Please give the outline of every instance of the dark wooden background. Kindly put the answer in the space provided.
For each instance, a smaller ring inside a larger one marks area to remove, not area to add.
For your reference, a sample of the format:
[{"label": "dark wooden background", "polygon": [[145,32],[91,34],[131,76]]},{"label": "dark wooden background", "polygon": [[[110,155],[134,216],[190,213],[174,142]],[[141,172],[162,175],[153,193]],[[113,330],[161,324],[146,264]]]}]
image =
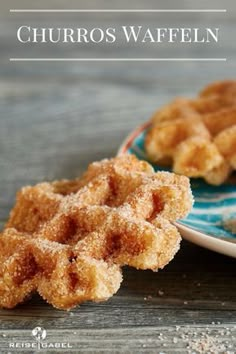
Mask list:
[{"label": "dark wooden background", "polygon": [[[23,185],[32,184],[45,179],[73,178],[86,168],[89,162],[106,157],[114,156],[121,142],[131,130],[148,118],[156,108],[177,95],[193,95],[207,83],[215,80],[235,77],[236,61],[235,48],[235,1],[178,1],[135,1],[128,2],[84,1],[43,1],[39,3],[23,0],[0,3],[0,203],[0,226],[2,227],[14,202],[15,192]],[[218,349],[211,345],[202,349],[201,353],[214,352],[236,353],[236,303],[235,260],[212,252],[183,241],[181,249],[171,264],[162,271],[156,273],[124,269],[124,281],[118,293],[107,302],[98,304],[87,303],[70,312],[57,311],[37,297],[13,310],[0,310],[0,353],[9,352],[9,343],[15,341],[32,341],[31,330],[38,325],[47,329],[48,341],[70,341],[75,352],[154,353],[195,353],[193,340],[200,349],[200,342],[214,342]],[[28,23],[32,26],[44,26],[68,25],[81,27],[95,23],[102,26],[126,24],[140,24],[159,27],[171,25],[220,27],[222,36],[218,45],[154,46],[128,46],[120,43],[112,47],[104,46],[85,46],[19,45],[16,41],[16,27]],[[162,56],[179,57],[226,57],[228,62],[206,63],[9,63],[9,57],[102,57],[107,56],[132,57],[146,55],[156,57]],[[89,15],[79,14],[9,14],[9,8],[22,8],[214,8],[227,8],[227,14],[110,14]]]}]

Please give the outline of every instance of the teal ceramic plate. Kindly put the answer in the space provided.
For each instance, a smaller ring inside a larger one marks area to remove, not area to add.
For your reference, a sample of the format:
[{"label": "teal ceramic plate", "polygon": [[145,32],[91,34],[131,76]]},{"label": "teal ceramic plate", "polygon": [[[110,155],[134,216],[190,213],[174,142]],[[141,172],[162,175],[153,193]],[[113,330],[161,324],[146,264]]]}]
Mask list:
[{"label": "teal ceramic plate", "polygon": [[[176,224],[180,231],[183,237],[199,245],[223,254],[235,257],[236,259],[236,235],[230,232],[227,227],[233,219],[236,219],[236,184],[229,182],[217,187],[209,185],[201,179],[191,179],[191,186],[195,202],[191,213],[185,219],[179,220]],[[148,124],[145,124],[131,133],[121,146],[117,154],[129,153],[135,155],[139,158],[148,161],[144,147],[144,140]],[[157,165],[153,165],[156,171],[164,169]]]}]

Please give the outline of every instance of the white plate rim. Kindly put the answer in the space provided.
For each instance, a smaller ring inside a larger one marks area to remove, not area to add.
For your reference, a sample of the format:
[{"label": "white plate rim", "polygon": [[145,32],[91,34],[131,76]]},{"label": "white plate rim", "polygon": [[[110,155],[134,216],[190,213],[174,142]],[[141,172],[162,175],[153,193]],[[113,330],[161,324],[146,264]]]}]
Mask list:
[{"label": "white plate rim", "polygon": [[[182,237],[187,240],[195,244],[205,248],[224,255],[236,258],[236,239],[235,243],[230,240],[225,240],[208,235],[185,225],[181,224],[181,222],[175,222],[176,226],[180,232]],[[126,153],[126,152],[131,145],[134,139],[143,131],[150,125],[150,122],[146,122],[135,129],[124,139],[119,148],[117,152],[118,156]]]}]

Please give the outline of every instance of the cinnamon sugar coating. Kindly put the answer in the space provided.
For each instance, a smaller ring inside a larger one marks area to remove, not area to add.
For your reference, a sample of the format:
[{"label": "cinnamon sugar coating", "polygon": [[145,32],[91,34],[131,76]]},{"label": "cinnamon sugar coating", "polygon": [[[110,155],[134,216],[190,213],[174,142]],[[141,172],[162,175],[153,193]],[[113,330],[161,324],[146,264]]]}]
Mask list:
[{"label": "cinnamon sugar coating", "polygon": [[82,177],[71,181],[65,180],[25,187],[17,194],[17,199],[8,221],[0,237],[0,307],[11,308],[27,299],[32,293],[37,292],[49,303],[60,309],[69,309],[87,300],[100,301],[108,299],[119,289],[122,278],[121,267],[126,265],[141,269],[149,269],[156,270],[165,266],[173,257],[179,248],[180,236],[176,228],[171,222],[186,216],[192,206],[192,197],[188,178],[165,172],[155,173],[149,164],[130,155],[125,155],[108,160],[92,163]]},{"label": "cinnamon sugar coating", "polygon": [[193,99],[182,98],[178,98],[155,113],[152,119],[152,124],[146,136],[145,146],[149,159],[154,162],[160,164],[164,163],[173,166],[173,171],[190,177],[202,177],[209,183],[215,185],[222,184],[236,168],[236,81],[222,81],[211,84],[204,89],[197,98]]}]

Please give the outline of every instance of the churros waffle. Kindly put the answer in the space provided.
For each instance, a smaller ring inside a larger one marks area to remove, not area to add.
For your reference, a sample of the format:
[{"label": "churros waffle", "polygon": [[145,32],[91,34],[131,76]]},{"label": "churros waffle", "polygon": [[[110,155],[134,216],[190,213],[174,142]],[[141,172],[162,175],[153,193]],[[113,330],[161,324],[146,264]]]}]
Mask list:
[{"label": "churros waffle", "polygon": [[222,81],[210,85],[205,88],[196,99],[178,98],[154,114],[150,128],[146,136],[145,143],[145,148],[150,160],[156,163],[174,166],[172,171],[191,177],[202,177],[209,183],[215,185],[222,184],[236,168],[236,81]]},{"label": "churros waffle", "polygon": [[98,301],[106,300],[119,289],[122,278],[121,267],[127,265],[140,269],[149,269],[156,270],[165,266],[173,257],[179,247],[180,235],[172,222],[185,216],[192,208],[192,197],[188,178],[165,172],[155,173],[149,164],[130,155],[125,155],[108,160],[92,163],[82,177],[71,181],[65,180],[48,183],[42,183],[32,187],[25,187],[18,193],[16,204],[0,237],[0,307],[11,308],[22,302],[36,291],[48,302],[59,309],[69,309],[87,300]]}]

